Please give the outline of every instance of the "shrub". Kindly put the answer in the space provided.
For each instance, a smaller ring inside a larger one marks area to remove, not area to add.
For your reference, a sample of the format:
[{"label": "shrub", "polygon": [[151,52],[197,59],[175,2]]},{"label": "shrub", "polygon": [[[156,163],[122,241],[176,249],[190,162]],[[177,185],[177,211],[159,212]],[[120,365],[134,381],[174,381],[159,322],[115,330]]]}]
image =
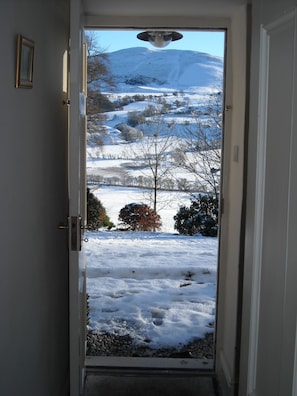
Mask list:
[{"label": "shrub", "polygon": [[109,100],[108,96],[97,91],[97,92],[93,91],[89,91],[88,93],[87,102],[87,114],[103,113],[104,112],[112,111],[115,109],[115,105]]},{"label": "shrub", "polygon": [[125,140],[129,142],[132,142],[143,138],[143,132],[136,129],[124,123],[119,123],[114,127],[120,131],[121,131],[121,137]]},{"label": "shrub", "polygon": [[174,227],[180,234],[187,235],[194,235],[198,233],[204,236],[209,236],[213,237],[217,236],[218,230],[218,200],[216,197],[209,195],[200,195],[199,193],[198,197],[193,200],[190,207],[182,206],[174,217],[175,222]]},{"label": "shrub", "polygon": [[158,109],[154,106],[152,105],[148,105],[143,112],[143,115],[146,117],[151,117],[157,114],[158,113]]},{"label": "shrub", "polygon": [[87,190],[87,225],[88,229],[93,230],[93,231],[98,229],[101,227],[108,227],[110,228],[114,226],[114,225],[110,220],[106,213],[106,211],[99,199],[88,189]]},{"label": "shrub", "polygon": [[128,113],[127,122],[127,124],[131,126],[131,127],[135,127],[146,122],[146,118],[145,117],[141,112],[136,111],[132,111]]},{"label": "shrub", "polygon": [[126,230],[135,231],[154,231],[160,229],[161,225],[160,217],[155,211],[145,204],[130,203],[121,209],[119,215],[119,219],[122,223]]}]

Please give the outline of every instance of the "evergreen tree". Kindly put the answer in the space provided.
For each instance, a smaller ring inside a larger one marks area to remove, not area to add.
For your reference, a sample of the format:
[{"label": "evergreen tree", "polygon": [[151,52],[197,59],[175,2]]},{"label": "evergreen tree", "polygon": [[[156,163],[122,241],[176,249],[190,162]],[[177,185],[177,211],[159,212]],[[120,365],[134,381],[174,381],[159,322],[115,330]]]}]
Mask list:
[{"label": "evergreen tree", "polygon": [[89,230],[97,230],[102,227],[106,227],[110,228],[114,226],[112,222],[110,220],[106,213],[106,211],[101,202],[88,188],[87,191],[87,226]]},{"label": "evergreen tree", "polygon": [[175,222],[174,227],[180,234],[187,235],[194,235],[198,233],[204,236],[217,236],[218,230],[218,201],[216,197],[211,195],[203,195],[199,194],[197,198],[193,199],[192,203],[190,207],[182,206],[174,217]]}]

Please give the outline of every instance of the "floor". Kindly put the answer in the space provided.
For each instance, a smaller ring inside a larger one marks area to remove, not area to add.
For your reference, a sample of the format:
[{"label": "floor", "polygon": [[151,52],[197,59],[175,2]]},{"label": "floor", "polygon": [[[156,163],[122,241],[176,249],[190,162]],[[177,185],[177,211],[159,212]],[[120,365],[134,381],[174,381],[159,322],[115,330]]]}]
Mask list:
[{"label": "floor", "polygon": [[111,375],[104,373],[88,373],[86,377],[85,389],[84,396],[219,396],[220,394],[214,377],[210,375],[177,375],[173,374],[167,375],[148,375],[144,374],[132,375]]}]

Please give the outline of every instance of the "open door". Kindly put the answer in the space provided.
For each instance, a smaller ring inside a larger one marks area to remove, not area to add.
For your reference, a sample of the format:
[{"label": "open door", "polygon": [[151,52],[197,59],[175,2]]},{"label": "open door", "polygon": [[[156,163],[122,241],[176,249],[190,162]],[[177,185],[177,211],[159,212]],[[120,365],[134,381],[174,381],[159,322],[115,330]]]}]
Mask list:
[{"label": "open door", "polygon": [[86,297],[85,266],[84,255],[81,246],[81,241],[83,233],[86,215],[86,203],[85,196],[86,192],[85,183],[85,99],[86,94],[84,76],[85,71],[84,62],[83,30],[81,27],[81,12],[79,0],[71,0],[70,53],[70,72],[69,89],[70,93],[69,100],[69,160],[68,164],[69,170],[69,218],[68,223],[69,231],[69,293],[70,359],[70,396],[78,396],[82,394],[84,378],[85,350],[85,313]]}]

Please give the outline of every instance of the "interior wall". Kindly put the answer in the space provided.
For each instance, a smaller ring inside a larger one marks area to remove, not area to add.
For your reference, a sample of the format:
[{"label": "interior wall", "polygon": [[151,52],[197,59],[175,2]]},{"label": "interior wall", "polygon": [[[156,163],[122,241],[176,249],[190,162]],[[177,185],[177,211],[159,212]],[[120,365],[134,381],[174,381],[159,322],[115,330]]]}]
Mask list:
[{"label": "interior wall", "polygon": [[[1,270],[0,287],[1,324],[0,329],[0,395],[5,396],[60,396],[68,394],[69,386],[68,341],[68,262],[67,239],[65,232],[58,230],[58,224],[66,220],[68,211],[67,164],[67,109],[63,102],[66,97],[63,87],[63,58],[68,46],[69,28],[69,9],[68,0],[49,0],[37,1],[3,0],[0,4],[0,23],[2,50],[0,66],[1,93],[0,112],[1,137],[0,150],[0,214],[1,222],[0,255]],[[35,47],[33,85],[32,89],[15,88],[16,46],[18,33],[34,41]]]}]

